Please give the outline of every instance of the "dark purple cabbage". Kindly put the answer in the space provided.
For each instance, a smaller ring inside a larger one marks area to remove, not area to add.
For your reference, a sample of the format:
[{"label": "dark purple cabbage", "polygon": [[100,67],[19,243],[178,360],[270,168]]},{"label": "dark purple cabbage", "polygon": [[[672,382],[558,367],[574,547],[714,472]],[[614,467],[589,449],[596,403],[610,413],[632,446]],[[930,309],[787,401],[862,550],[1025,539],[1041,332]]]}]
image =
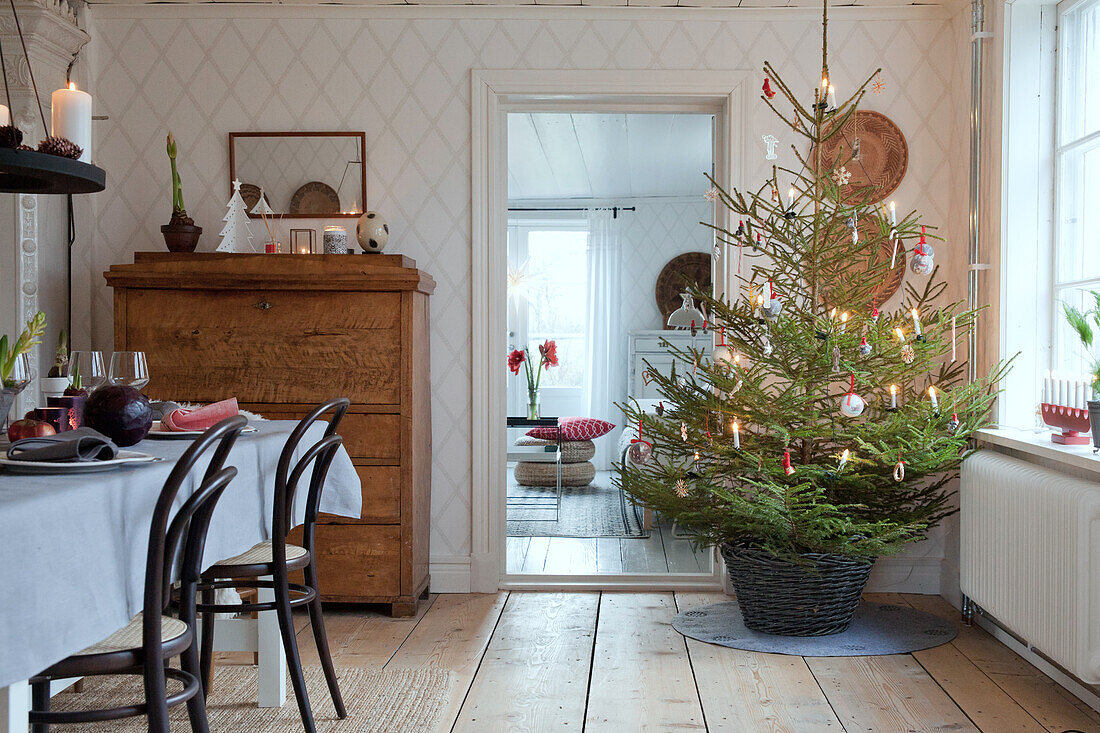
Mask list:
[{"label": "dark purple cabbage", "polygon": [[132,446],[144,439],[151,427],[153,420],[153,414],[148,398],[135,388],[122,385],[109,385],[96,390],[87,398],[84,408],[84,424],[96,430],[110,438],[120,447]]}]

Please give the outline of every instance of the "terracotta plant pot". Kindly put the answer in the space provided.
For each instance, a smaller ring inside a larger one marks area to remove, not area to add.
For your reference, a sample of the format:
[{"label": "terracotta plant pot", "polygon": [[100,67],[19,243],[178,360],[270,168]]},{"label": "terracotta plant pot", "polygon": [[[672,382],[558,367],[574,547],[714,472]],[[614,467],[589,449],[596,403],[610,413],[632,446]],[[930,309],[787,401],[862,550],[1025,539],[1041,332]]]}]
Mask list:
[{"label": "terracotta plant pot", "polygon": [[202,232],[202,227],[191,224],[168,224],[160,226],[169,252],[194,252]]}]

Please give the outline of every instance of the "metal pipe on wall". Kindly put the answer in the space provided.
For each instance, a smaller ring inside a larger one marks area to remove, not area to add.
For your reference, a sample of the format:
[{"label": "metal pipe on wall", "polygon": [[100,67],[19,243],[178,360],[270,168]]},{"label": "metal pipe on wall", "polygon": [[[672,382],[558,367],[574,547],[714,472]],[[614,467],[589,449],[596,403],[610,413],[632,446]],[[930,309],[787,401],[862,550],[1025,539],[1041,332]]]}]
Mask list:
[{"label": "metal pipe on wall", "polygon": [[[971,73],[969,202],[968,219],[969,231],[968,308],[974,311],[978,306],[978,272],[989,267],[979,263],[979,217],[980,207],[982,92],[983,81],[982,77],[983,41],[993,35],[984,31],[984,0],[971,0]],[[978,377],[977,319],[975,318],[970,327],[967,352],[968,358],[968,380],[973,381]]]}]

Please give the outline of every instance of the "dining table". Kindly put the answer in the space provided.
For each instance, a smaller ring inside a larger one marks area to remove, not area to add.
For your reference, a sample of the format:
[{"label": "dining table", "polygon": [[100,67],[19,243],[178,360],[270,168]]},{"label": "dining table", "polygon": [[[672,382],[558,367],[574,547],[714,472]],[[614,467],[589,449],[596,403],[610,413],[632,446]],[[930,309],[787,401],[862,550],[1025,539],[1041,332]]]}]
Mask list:
[{"label": "dining table", "polygon": [[[154,506],[168,474],[192,440],[147,438],[128,450],[151,454],[153,461],[119,466],[104,472],[37,475],[0,471],[0,733],[26,732],[29,703],[29,678],[58,661],[89,646],[121,628],[142,609],[150,525]],[[239,472],[222,496],[213,515],[203,557],[203,569],[271,538],[275,476],[280,454],[297,421],[251,420],[231,451],[225,463]],[[224,651],[256,651],[259,665],[257,702],[266,707],[282,705],[286,697],[285,658],[274,613],[265,612],[252,619],[220,619],[215,622],[215,648]],[[320,511],[355,518],[361,516],[361,483],[348,454],[342,446],[332,461],[321,498]],[[212,449],[198,463],[176,497],[177,508],[195,491],[212,455]],[[296,459],[322,437],[327,425],[317,421],[299,444]],[[302,484],[295,496],[294,524],[303,520],[308,485]],[[260,600],[274,600],[271,591],[260,590]]]}]

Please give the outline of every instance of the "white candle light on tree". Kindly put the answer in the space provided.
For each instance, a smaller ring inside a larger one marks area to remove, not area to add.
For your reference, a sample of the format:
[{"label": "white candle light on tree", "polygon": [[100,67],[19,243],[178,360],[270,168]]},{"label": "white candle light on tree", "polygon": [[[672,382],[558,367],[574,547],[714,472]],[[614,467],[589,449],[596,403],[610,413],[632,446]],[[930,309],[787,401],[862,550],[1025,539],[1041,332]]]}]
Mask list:
[{"label": "white candle light on tree", "polygon": [[739,423],[735,420],[732,425],[733,440],[734,448],[738,450],[740,449]]},{"label": "white candle light on tree", "polygon": [[890,214],[891,222],[892,227],[896,228],[897,223],[896,214],[896,201],[891,201],[889,205]]},{"label": "white candle light on tree", "polygon": [[913,308],[911,312],[913,323],[914,323],[915,335],[918,339],[923,336],[922,331],[921,323],[920,321],[918,311],[916,308]]},{"label": "white candle light on tree", "polygon": [[938,398],[936,390],[934,386],[929,386],[928,390],[928,394],[930,398],[932,406],[934,411],[939,412],[939,407]]},{"label": "white candle light on tree", "polygon": [[897,394],[898,388],[896,384],[891,384],[889,388],[891,397],[891,409],[897,409]]},{"label": "white candle light on tree", "polygon": [[846,328],[846,324],[850,315],[846,312],[842,312],[840,319],[840,332],[845,334]]},{"label": "white candle light on tree", "polygon": [[793,185],[789,188],[788,195],[788,209],[793,209],[794,202],[795,196],[795,189]]},{"label": "white candle light on tree", "polygon": [[952,362],[956,361],[957,350],[956,339],[956,333],[957,317],[953,315],[951,322],[951,331],[952,349],[951,360]]},{"label": "white candle light on tree", "polygon": [[65,138],[82,149],[79,161],[91,163],[91,148],[92,96],[86,92],[77,89],[75,83],[70,82],[67,88],[58,89],[51,94],[51,136]]}]

